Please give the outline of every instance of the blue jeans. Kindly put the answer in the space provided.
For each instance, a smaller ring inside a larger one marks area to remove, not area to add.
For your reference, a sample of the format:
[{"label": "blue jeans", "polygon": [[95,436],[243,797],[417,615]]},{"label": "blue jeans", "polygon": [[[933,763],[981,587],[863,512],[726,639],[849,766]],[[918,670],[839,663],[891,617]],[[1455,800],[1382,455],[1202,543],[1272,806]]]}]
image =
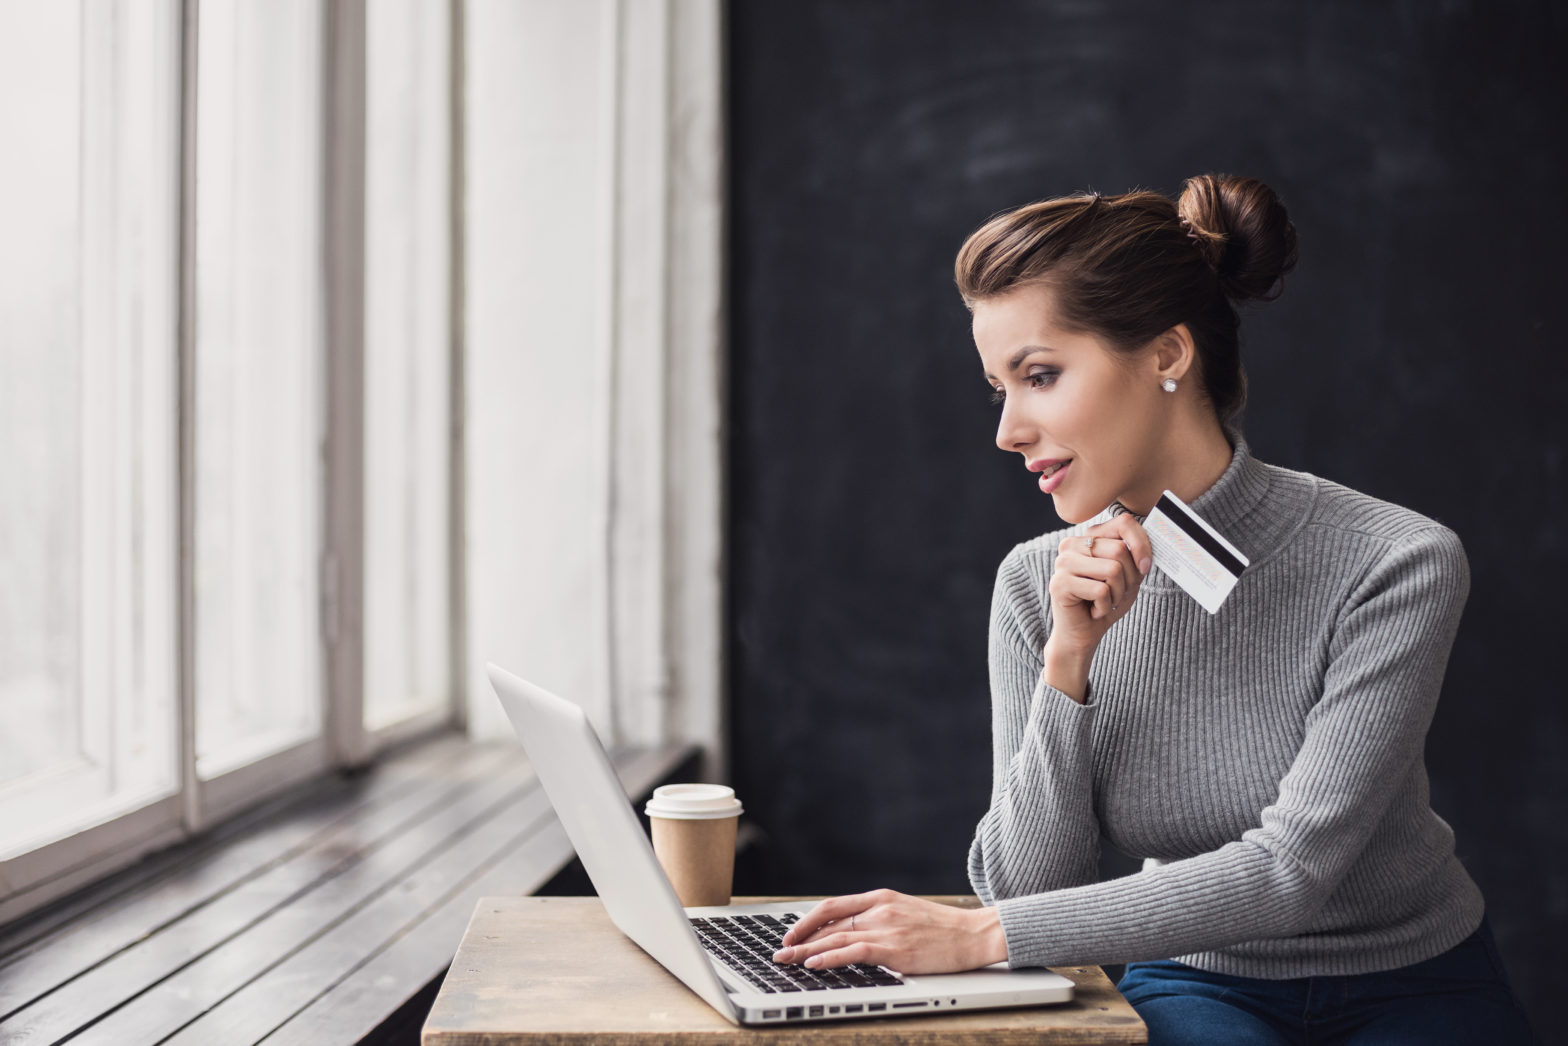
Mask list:
[{"label": "blue jeans", "polygon": [[1474,934],[1445,953],[1413,965],[1369,974],[1270,980],[1211,973],[1169,960],[1131,963],[1117,986],[1149,1027],[1149,1046],[1253,1044],[1260,1046],[1320,1046],[1326,1044],[1397,1046],[1469,1046],[1526,1046],[1534,1041],[1526,1015],[1514,996],[1486,918]]}]

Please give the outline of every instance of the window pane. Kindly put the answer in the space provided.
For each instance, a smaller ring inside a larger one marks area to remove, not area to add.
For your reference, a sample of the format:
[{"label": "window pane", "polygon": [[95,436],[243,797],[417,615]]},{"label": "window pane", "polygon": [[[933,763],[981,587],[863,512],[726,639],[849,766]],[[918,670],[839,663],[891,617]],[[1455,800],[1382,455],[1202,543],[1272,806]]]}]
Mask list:
[{"label": "window pane", "polygon": [[323,336],[321,196],[321,8],[314,0],[202,0],[199,23],[195,392],[195,586],[197,755],[199,772],[206,778],[319,733],[323,673],[318,593],[321,538]]},{"label": "window pane", "polygon": [[365,440],[365,723],[371,730],[424,711],[447,707],[450,694],[448,472],[449,449],[448,206],[448,5],[411,0],[379,0],[367,6],[367,114]]},{"label": "window pane", "polygon": [[0,448],[0,692],[0,853],[17,853],[173,791],[176,778],[175,582],[176,264],[178,140],[177,5],[171,2],[44,4],[3,0],[0,9],[0,135],[7,148],[0,184]]}]

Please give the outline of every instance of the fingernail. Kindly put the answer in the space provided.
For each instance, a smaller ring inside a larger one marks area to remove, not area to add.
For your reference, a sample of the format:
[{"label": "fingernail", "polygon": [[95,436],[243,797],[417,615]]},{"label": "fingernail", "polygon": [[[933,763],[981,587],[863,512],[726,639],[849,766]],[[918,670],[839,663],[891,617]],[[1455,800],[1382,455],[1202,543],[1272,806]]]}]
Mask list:
[{"label": "fingernail", "polygon": [[785,947],[778,950],[774,955],[774,961],[778,963],[783,963],[788,962],[792,953],[793,949]]},{"label": "fingernail", "polygon": [[806,960],[805,965],[808,967],[815,968],[820,966],[822,959],[818,956],[813,956]]},{"label": "fingernail", "polygon": [[1140,570],[1142,574],[1147,575],[1152,567],[1152,558],[1146,556],[1139,563]]}]

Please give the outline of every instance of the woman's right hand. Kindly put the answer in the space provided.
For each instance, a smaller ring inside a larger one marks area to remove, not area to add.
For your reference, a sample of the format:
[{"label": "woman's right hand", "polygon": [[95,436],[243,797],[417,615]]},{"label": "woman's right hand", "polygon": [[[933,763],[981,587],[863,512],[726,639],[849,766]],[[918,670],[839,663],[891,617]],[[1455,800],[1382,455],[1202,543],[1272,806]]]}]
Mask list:
[{"label": "woman's right hand", "polygon": [[1141,582],[1152,566],[1152,548],[1145,530],[1131,514],[1125,513],[1090,528],[1085,535],[1062,539],[1049,585],[1053,624],[1044,652],[1044,672],[1047,683],[1081,703],[1086,699],[1089,667],[1096,649],[1111,626],[1128,612],[1137,595]]}]

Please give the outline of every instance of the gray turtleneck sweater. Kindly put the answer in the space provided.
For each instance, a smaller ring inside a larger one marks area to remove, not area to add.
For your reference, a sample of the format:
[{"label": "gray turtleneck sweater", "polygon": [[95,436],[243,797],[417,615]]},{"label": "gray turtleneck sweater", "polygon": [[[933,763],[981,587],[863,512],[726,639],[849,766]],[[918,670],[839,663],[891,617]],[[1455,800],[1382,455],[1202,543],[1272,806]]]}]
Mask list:
[{"label": "gray turtleneck sweater", "polygon": [[[1126,616],[1109,630],[1092,661],[1087,703],[1078,704],[1042,679],[1042,651],[1052,624],[1047,590],[1059,541],[1087,523],[1018,544],[998,569],[989,642],[994,756],[992,800],[977,829],[969,860],[971,884],[984,902],[998,906],[1013,967],[1171,959],[1214,972],[1270,979],[1369,972],[1409,965],[1441,953],[1474,932],[1483,914],[1483,897],[1455,854],[1453,830],[1431,809],[1423,748],[1468,587],[1467,561],[1455,533],[1428,518],[1318,478],[1258,462],[1238,437],[1228,471],[1191,506],[1251,560],[1219,614],[1211,616],[1155,566]],[[1100,883],[1097,872],[1101,833],[1123,852],[1143,858],[1142,872]]]}]

